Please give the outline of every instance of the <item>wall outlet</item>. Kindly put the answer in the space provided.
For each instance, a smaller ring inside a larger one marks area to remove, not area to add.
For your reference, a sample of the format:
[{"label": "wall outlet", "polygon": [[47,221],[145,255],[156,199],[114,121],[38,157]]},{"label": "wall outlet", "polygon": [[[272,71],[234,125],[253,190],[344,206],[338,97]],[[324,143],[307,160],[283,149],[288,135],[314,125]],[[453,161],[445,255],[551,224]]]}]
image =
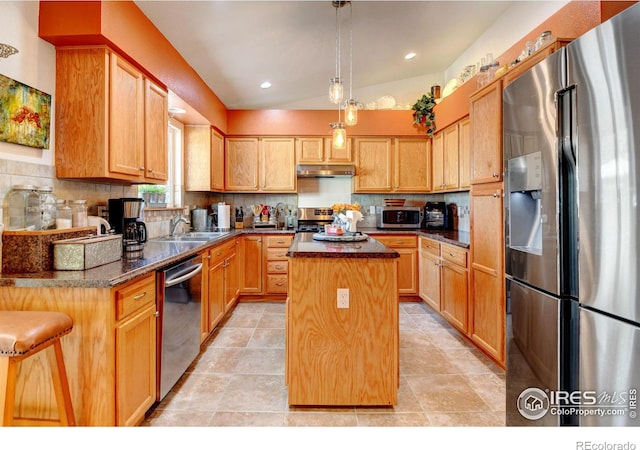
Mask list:
[{"label": "wall outlet", "polygon": [[338,288],[337,291],[337,308],[349,309],[349,289],[347,288]]},{"label": "wall outlet", "polygon": [[372,214],[376,214],[376,206],[374,205],[370,205],[369,209],[369,213]]}]

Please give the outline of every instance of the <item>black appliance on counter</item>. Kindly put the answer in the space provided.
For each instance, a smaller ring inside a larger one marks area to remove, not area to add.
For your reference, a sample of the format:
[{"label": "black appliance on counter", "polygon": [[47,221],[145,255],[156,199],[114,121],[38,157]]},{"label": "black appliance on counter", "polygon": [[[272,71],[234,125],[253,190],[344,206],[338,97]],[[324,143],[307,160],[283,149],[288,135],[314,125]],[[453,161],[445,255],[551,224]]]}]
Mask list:
[{"label": "black appliance on counter", "polygon": [[333,215],[333,209],[330,207],[306,207],[304,208],[298,208],[298,226],[295,232],[324,232],[324,226],[332,223],[334,218]]},{"label": "black appliance on counter", "polygon": [[448,230],[453,230],[455,227],[456,205],[452,204],[448,205],[444,202],[429,202],[425,203],[423,228],[427,229]]},{"label": "black appliance on counter", "polygon": [[147,232],[145,223],[140,218],[142,215],[142,211],[144,200],[139,198],[119,198],[117,199],[109,199],[109,220],[112,227],[116,233],[123,235],[123,248],[125,258],[136,258],[141,257],[145,242],[147,241]]}]

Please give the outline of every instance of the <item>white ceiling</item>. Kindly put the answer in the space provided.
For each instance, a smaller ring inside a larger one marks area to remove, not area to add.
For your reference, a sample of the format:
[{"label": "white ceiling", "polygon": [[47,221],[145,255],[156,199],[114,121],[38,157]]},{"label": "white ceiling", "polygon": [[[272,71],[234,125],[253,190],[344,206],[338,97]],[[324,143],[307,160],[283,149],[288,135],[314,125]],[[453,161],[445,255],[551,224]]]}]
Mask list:
[{"label": "white ceiling", "polygon": [[[329,1],[162,1],[136,0],[136,4],[183,56],[229,109],[330,109],[334,107],[328,100],[328,80],[335,75],[336,45],[336,10]],[[445,70],[515,2],[509,1],[352,1],[353,55],[353,89],[355,98],[364,103],[376,100],[376,96],[384,94],[404,100],[403,81],[429,76],[432,81],[442,83]],[[349,6],[340,9],[342,50],[342,74],[348,93],[349,77]],[[414,59],[406,61],[402,58],[409,50],[418,53]],[[268,79],[272,84],[271,89],[260,89],[259,84]]]}]

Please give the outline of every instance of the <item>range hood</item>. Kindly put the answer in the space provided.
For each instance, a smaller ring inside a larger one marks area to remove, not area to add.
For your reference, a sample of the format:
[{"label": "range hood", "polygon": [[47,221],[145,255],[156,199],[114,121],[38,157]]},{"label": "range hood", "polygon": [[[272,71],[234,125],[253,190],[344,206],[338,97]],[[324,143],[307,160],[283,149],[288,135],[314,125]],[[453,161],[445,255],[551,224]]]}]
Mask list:
[{"label": "range hood", "polygon": [[317,164],[299,164],[297,167],[297,177],[302,178],[321,178],[344,177],[351,177],[355,175],[355,165],[339,165]]}]

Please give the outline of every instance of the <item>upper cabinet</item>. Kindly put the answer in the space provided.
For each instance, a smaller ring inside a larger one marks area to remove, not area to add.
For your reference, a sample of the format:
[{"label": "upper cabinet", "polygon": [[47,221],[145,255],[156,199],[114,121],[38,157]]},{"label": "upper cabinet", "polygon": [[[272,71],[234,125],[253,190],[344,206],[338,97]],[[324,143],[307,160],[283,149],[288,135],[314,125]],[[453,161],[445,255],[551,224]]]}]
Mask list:
[{"label": "upper cabinet", "polygon": [[429,192],[431,185],[431,144],[429,140],[424,138],[398,138],[394,139],[381,137],[371,138],[356,138],[354,140],[356,174],[353,183],[354,192],[368,193],[405,192]]},{"label": "upper cabinet", "polygon": [[502,181],[502,80],[497,80],[472,95],[470,99],[471,141],[473,150],[471,158],[471,184],[478,184]]},{"label": "upper cabinet", "polygon": [[299,137],[295,139],[296,153],[296,159],[297,163],[306,164],[339,164],[350,163],[353,161],[351,147],[351,139],[347,139],[347,145],[341,149],[337,149],[332,146],[331,138],[325,137]]},{"label": "upper cabinet", "polygon": [[433,192],[442,191],[451,191],[464,190],[469,188],[469,166],[470,156],[469,133],[469,117],[465,118],[447,127],[440,131],[433,137],[432,144],[433,148],[432,152]]},{"label": "upper cabinet", "polygon": [[185,125],[184,130],[184,139],[185,191],[211,191],[220,192],[224,190],[224,137],[208,125]]},{"label": "upper cabinet", "polygon": [[226,138],[225,167],[225,190],[236,192],[296,192],[295,154],[295,138],[270,137],[266,138]]},{"label": "upper cabinet", "polygon": [[142,72],[107,47],[92,47],[56,48],[56,174],[58,178],[87,179],[135,183],[156,183],[166,181],[168,172],[167,139],[167,123],[168,113],[167,92],[144,76]]}]

